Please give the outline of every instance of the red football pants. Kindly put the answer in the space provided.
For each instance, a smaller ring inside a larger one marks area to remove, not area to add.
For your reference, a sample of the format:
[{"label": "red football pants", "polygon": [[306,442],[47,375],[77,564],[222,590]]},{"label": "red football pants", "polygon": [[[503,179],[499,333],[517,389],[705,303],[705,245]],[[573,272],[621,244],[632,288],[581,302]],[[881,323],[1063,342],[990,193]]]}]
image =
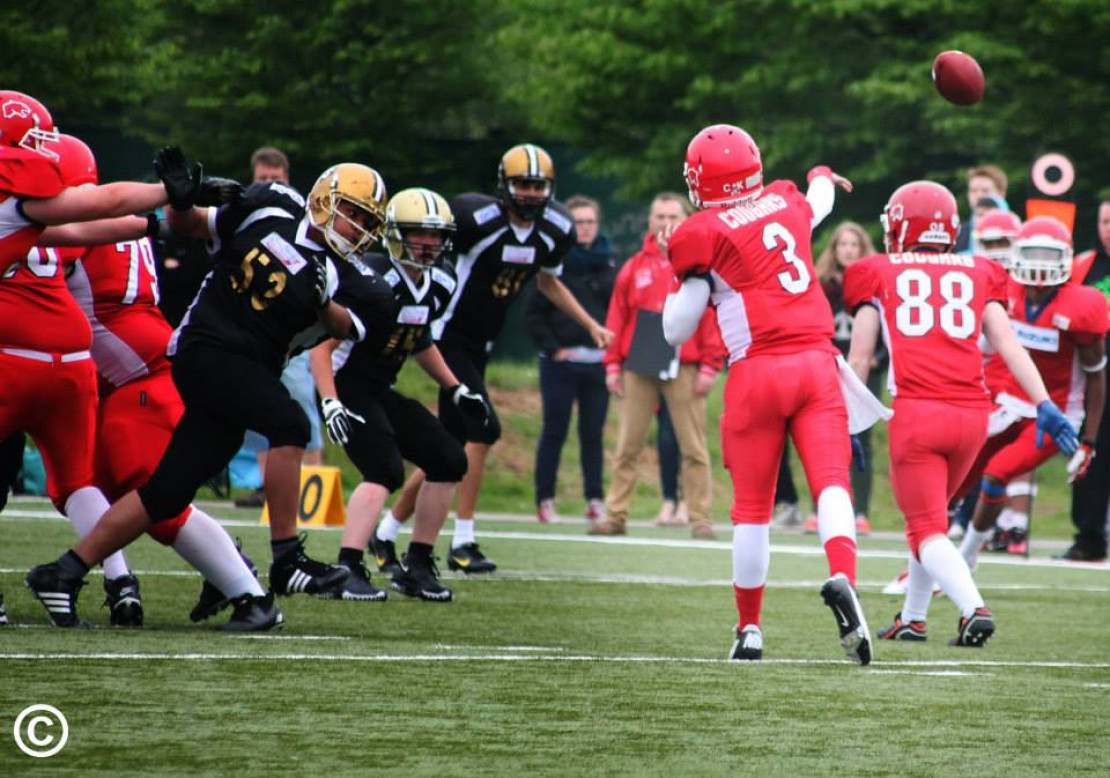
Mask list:
[{"label": "red football pants", "polygon": [[[101,400],[98,415],[95,464],[96,483],[112,503],[147,482],[163,456],[175,427],[185,410],[169,370],[164,369],[118,388]],[[160,542],[170,546],[192,509],[188,508],[172,519],[151,524],[148,533]]]},{"label": "red football pants", "polygon": [[811,350],[794,354],[758,356],[737,361],[730,366],[725,391],[725,409],[721,419],[721,434],[724,463],[732,478],[734,494],[731,516],[732,524],[769,524],[773,507],[777,475],[788,430],[799,454],[811,492],[817,498],[826,487],[839,486],[850,492],[849,469],[851,454],[847,412],[839,382],[835,355],[825,351]]},{"label": "red football pants", "polygon": [[908,546],[916,558],[921,541],[937,534],[944,534],[948,527],[947,505],[967,475],[986,438],[989,409],[962,407],[939,401],[907,399],[894,399],[894,415],[888,425],[892,489],[897,503],[905,518]]},{"label": "red football pants", "polygon": [[67,362],[56,360],[51,362],[0,353],[0,440],[20,431],[30,434],[42,455],[47,477],[48,495],[59,511],[64,512],[65,501],[76,490],[93,484],[93,460],[97,399],[97,378],[93,360],[89,357]]}]

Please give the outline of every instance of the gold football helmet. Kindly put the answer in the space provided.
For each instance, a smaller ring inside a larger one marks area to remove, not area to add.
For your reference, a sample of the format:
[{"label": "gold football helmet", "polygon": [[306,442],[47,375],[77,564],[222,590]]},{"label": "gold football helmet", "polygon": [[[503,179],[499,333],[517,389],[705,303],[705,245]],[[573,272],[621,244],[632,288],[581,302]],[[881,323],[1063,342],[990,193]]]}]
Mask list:
[{"label": "gold football helmet", "polygon": [[507,151],[501,159],[498,176],[499,190],[508,207],[520,218],[527,221],[535,221],[542,213],[554,195],[555,185],[554,165],[550,156],[544,149],[534,144],[527,143],[515,146]]},{"label": "gold football helmet", "polygon": [[438,194],[425,188],[411,188],[399,192],[389,201],[385,217],[385,244],[390,254],[397,262],[423,270],[433,265],[451,246],[451,238],[456,228],[453,214],[446,200]]},{"label": "gold football helmet", "polygon": [[[341,257],[345,259],[368,249],[382,234],[387,196],[385,183],[379,173],[370,167],[354,163],[341,163],[328,169],[319,177],[309,193],[307,208],[312,224],[323,233],[326,243]],[[335,228],[338,219],[352,237],[345,237]],[[359,212],[365,215],[365,224],[353,218]],[[345,214],[339,207],[346,203],[354,209],[347,208]]]}]

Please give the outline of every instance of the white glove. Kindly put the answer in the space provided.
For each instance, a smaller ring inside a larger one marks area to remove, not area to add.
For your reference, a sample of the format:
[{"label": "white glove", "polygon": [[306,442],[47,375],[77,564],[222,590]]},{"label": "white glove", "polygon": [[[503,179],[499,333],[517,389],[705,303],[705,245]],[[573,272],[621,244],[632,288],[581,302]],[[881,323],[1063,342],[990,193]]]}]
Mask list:
[{"label": "white glove", "polygon": [[484,397],[479,393],[471,391],[465,384],[459,384],[452,392],[451,398],[453,403],[459,410],[462,415],[472,420],[480,421],[483,426],[488,425],[490,416],[490,408]]},{"label": "white glove", "polygon": [[349,418],[360,423],[366,423],[364,418],[348,409],[337,399],[333,397],[327,397],[322,400],[321,405],[325,420],[328,437],[335,444],[345,446],[349,440],[350,426]]}]

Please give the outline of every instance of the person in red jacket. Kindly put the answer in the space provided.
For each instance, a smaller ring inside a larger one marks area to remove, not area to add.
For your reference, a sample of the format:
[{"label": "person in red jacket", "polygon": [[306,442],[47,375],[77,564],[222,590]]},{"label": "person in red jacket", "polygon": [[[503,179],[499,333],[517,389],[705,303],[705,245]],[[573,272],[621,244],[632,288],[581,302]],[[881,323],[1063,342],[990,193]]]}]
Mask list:
[{"label": "person in red jacket", "polygon": [[660,193],[651,204],[648,232],[641,251],[626,262],[619,272],[607,315],[606,326],[615,336],[604,358],[607,390],[622,399],[616,458],[606,503],[608,519],[589,527],[590,535],[625,535],[630,502],[636,483],[636,466],[652,419],[662,397],[666,399],[682,452],[682,483],[694,538],[714,539],[710,515],[711,479],[706,431],[706,399],[727,352],[718,328],[715,311],[707,308],[694,335],[679,349],[668,344],[663,334],[662,313],[667,296],[680,288],[660,238],[665,228],[685,220],[689,206],[686,198],[674,193]]}]

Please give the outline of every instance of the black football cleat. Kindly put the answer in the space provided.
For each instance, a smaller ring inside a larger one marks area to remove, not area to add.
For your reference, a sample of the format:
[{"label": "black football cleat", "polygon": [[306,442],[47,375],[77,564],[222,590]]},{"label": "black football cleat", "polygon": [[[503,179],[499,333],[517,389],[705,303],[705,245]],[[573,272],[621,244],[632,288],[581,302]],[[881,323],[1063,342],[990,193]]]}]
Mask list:
[{"label": "black football cleat", "polygon": [[869,630],[856,591],[842,572],[826,580],[820,591],[825,604],[835,613],[841,644],[848,658],[861,665],[868,665],[872,658],[872,648]]},{"label": "black football cleat", "polygon": [[76,607],[79,592],[86,582],[81,578],[71,578],[63,574],[57,561],[32,568],[25,579],[25,583],[35,598],[42,603],[55,626],[66,628],[88,627],[87,623],[80,620],[77,615]]},{"label": "black football cleat", "polygon": [[378,571],[384,574],[392,576],[400,569],[401,564],[396,552],[395,541],[378,539],[375,532],[371,537],[368,546],[369,552],[374,558]]},{"label": "black football cleat", "polygon": [[216,630],[228,632],[259,632],[279,629],[285,624],[282,612],[276,603],[273,591],[263,595],[243,595],[232,600],[233,612],[230,620],[225,624],[218,626]]},{"label": "black football cleat", "polygon": [[0,594],[0,626],[6,626],[9,622],[3,601],[3,596],[4,595]]},{"label": "black football cleat", "polygon": [[754,624],[749,624],[743,628],[735,627],[735,641],[730,652],[729,659],[735,661],[761,661],[763,653],[763,637],[760,627]]},{"label": "black football cleat", "polygon": [[308,557],[304,552],[305,533],[301,533],[295,549],[274,560],[270,568],[269,578],[271,587],[274,593],[280,596],[289,596],[297,593],[320,594],[336,587],[345,582],[351,572],[346,568],[319,562]]},{"label": "black football cleat", "polygon": [[[190,621],[196,623],[216,615],[230,605],[231,601],[214,585],[205,579],[197,603],[189,614]],[[237,537],[235,541],[237,551],[254,577],[258,579],[257,569],[250,558],[242,550],[242,540]]]},{"label": "black football cleat", "polygon": [[135,576],[130,574],[116,578],[104,580],[104,587],[106,595],[104,605],[110,609],[110,622],[112,626],[125,627],[141,627],[143,623],[143,611],[139,583]]},{"label": "black football cleat", "polygon": [[434,558],[422,559],[407,553],[399,570],[393,574],[390,584],[390,588],[406,596],[433,602],[450,602],[453,598],[452,590],[442,585],[438,577],[439,573]]},{"label": "black football cleat", "polygon": [[909,642],[925,642],[927,638],[926,622],[922,620],[904,621],[900,611],[894,618],[894,622],[876,633],[877,638],[881,640]]},{"label": "black football cleat", "polygon": [[975,610],[971,617],[960,617],[957,637],[949,641],[949,646],[968,647],[983,647],[996,630],[992,612],[987,607],[982,607]]},{"label": "black football cleat", "polygon": [[318,594],[319,599],[338,599],[350,601],[378,602],[387,600],[388,596],[387,590],[376,587],[371,583],[370,574],[362,563],[351,565],[341,561],[337,567],[348,571],[349,575],[341,584]]},{"label": "black football cleat", "polygon": [[447,558],[449,570],[460,571],[467,574],[475,574],[492,572],[497,569],[497,565],[486,557],[479,549],[479,545],[475,541],[449,550]]}]

